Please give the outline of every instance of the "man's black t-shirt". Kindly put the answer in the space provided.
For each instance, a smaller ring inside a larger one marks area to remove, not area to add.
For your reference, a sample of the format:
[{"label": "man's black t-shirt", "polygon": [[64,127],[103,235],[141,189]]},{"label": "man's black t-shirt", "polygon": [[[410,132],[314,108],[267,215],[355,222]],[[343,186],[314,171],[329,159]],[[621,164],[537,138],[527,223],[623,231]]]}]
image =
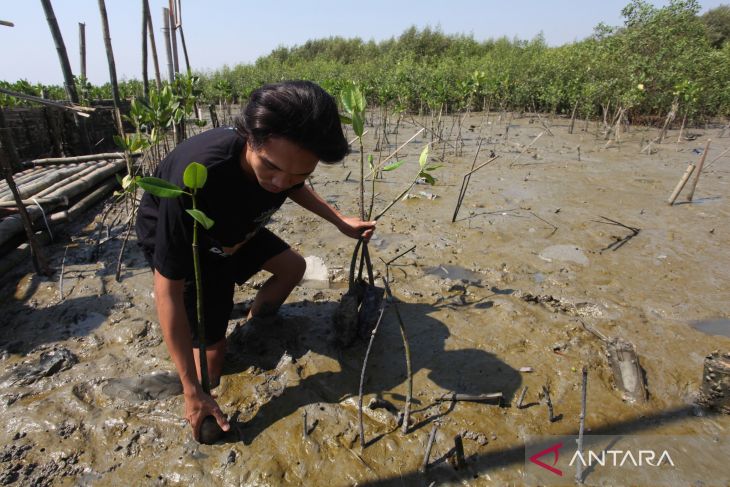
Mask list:
[{"label": "man's black t-shirt", "polygon": [[[198,208],[215,222],[210,231],[198,226],[199,250],[206,257],[227,258],[221,247],[231,247],[249,239],[268,222],[271,217],[284,202],[290,191],[300,188],[301,184],[287,191],[279,193],[268,192],[245,174],[241,166],[241,157],[245,144],[243,137],[234,129],[226,127],[210,130],[186,140],[175,148],[160,164],[154,175],[184,188],[183,173],[190,162],[197,162],[207,167],[208,175],[205,186],[197,192]],[[161,274],[169,279],[176,280],[191,276],[193,269],[191,248],[193,220],[185,210],[192,207],[191,197],[185,195],[175,198],[159,198],[145,192],[142,198],[137,218],[136,229],[140,245],[152,258],[152,265]]]}]

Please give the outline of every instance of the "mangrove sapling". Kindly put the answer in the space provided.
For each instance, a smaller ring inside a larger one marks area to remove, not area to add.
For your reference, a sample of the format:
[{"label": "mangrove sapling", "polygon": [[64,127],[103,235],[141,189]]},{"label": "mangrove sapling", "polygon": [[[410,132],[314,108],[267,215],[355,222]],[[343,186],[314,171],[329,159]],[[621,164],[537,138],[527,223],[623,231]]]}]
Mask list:
[{"label": "mangrove sapling", "polygon": [[[186,187],[190,189],[190,192],[185,191],[174,184],[162,179],[152,177],[136,178],[136,185],[160,198],[173,198],[187,195],[191,197],[192,208],[185,211],[193,218],[192,250],[196,295],[196,325],[199,341],[199,352],[201,379],[201,385],[204,392],[210,394],[210,386],[209,373],[207,361],[203,301],[203,291],[198,244],[198,226],[202,225],[208,231],[215,223],[197,207],[196,192],[204,186],[207,178],[207,168],[196,162],[191,162],[186,168],[183,175],[183,180]],[[207,416],[202,422],[200,432],[200,438],[202,443],[211,444],[218,440],[223,433],[213,416]]]}]

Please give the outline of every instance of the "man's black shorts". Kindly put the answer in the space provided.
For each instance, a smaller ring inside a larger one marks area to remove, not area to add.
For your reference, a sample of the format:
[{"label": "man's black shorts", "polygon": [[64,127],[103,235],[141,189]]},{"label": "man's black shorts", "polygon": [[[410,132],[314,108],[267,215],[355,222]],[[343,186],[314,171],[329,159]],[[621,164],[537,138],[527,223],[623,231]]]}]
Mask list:
[{"label": "man's black shorts", "polygon": [[[290,248],[288,244],[266,228],[262,228],[233,254],[224,258],[208,255],[207,251],[200,254],[203,289],[203,305],[206,344],[211,345],[224,339],[233,305],[233,299],[235,284],[242,284],[262,269],[265,262]],[[198,348],[199,340],[197,329],[196,293],[194,276],[185,279],[184,294],[184,301],[194,347]],[[151,268],[153,251],[145,248],[145,256]]]}]

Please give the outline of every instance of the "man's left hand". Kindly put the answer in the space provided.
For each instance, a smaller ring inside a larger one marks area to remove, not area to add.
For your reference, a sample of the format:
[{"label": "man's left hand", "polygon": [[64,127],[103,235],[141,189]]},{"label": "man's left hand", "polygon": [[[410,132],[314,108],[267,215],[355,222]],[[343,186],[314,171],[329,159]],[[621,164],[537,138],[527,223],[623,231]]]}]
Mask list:
[{"label": "man's left hand", "polygon": [[369,241],[375,229],[376,221],[364,221],[356,217],[343,217],[339,226],[338,227],[341,232],[349,237],[357,239],[362,238],[366,241]]}]

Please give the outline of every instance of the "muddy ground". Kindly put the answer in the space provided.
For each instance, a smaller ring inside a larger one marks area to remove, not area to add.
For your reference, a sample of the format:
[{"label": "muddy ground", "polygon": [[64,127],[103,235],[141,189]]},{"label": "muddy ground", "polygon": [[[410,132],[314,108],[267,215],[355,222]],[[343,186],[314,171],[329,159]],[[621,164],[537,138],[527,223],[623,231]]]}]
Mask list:
[{"label": "muddy ground", "polygon": [[[330,270],[330,288],[297,287],[271,327],[241,333],[245,308],[266,276],[258,275],[237,291],[228,364],[217,394],[234,427],[222,443],[210,446],[195,444],[182,417],[183,401],[156,319],[149,271],[132,238],[125,256],[121,283],[113,279],[126,217],[122,207],[108,218],[98,257],[92,255],[102,206],[71,227],[47,250],[56,269],[63,267],[63,300],[59,292],[59,276],[38,279],[27,264],[2,277],[1,306],[0,482],[4,485],[393,485],[523,485],[524,444],[531,435],[570,434],[579,428],[581,367],[589,367],[586,427],[590,433],[689,435],[718,438],[729,434],[730,418],[692,407],[700,384],[704,357],[713,350],[730,351],[730,227],[730,162],[726,155],[705,169],[691,204],[683,193],[673,207],[666,201],[688,162],[697,160],[708,136],[713,139],[707,163],[730,145],[717,128],[692,129],[679,144],[675,130],[654,151],[639,151],[658,130],[634,127],[609,146],[593,122],[567,134],[568,120],[558,119],[528,148],[545,127],[534,117],[506,118],[493,113],[488,119],[477,113],[463,122],[464,154],[454,154],[455,136],[431,149],[433,160],[445,155],[436,186],[418,185],[380,221],[370,247],[378,273],[385,273],[383,262],[416,245],[392,267],[392,285],[410,342],[414,379],[413,423],[407,435],[399,431],[393,411],[365,409],[366,449],[360,449],[357,416],[358,383],[366,342],[341,350],[334,342],[333,315],[346,284],[353,241],[289,201],[269,225],[303,255],[321,257]],[[387,308],[369,360],[364,404],[378,396],[402,410],[407,387],[402,341],[393,307]],[[616,389],[601,340],[584,329],[581,321],[607,336],[627,339],[635,345],[647,378],[648,402],[631,403]],[[355,214],[359,156],[351,154],[343,165],[319,166],[312,181],[317,192],[346,213]],[[420,136],[399,154],[408,162],[378,182],[376,208],[383,208],[416,173],[418,155],[431,136]],[[473,175],[456,223],[450,223],[464,173],[471,167],[479,131],[485,138],[478,161],[487,161],[492,150],[500,158]],[[725,485],[728,471],[698,462],[679,484]],[[486,404],[438,402],[449,391],[472,394],[502,392],[504,407]],[[446,460],[456,434],[463,434],[467,466],[457,470]],[[440,424],[427,473],[418,472],[433,423]],[[547,384],[558,420],[549,423],[547,408],[537,392]],[[601,220],[602,216],[641,230],[621,246],[616,243],[633,232]],[[399,128],[398,145],[418,129],[405,121]],[[376,127],[369,127],[365,151],[374,152]],[[528,387],[522,408],[515,407],[522,388]],[[444,137],[449,134],[452,118],[444,120]],[[618,476],[612,485],[636,483]]]}]

